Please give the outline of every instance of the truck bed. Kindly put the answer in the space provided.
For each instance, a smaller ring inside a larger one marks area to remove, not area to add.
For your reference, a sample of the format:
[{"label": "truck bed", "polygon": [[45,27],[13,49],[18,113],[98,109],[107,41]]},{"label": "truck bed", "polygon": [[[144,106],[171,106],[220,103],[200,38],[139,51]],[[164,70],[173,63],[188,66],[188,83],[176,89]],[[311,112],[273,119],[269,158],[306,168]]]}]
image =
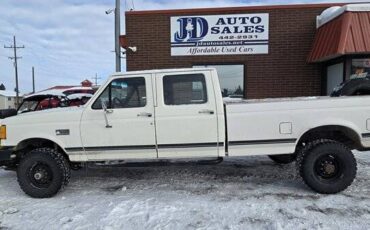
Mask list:
[{"label": "truck bed", "polygon": [[[305,131],[318,127],[332,125],[341,125],[352,128],[357,133],[365,133],[369,132],[370,126],[365,121],[370,121],[370,96],[358,96],[356,97],[310,97],[288,98],[259,99],[255,100],[241,100],[225,101],[226,109],[227,129],[228,143],[229,141],[228,151],[229,155],[256,155],[268,153],[279,154],[294,153],[296,144]],[[362,145],[366,147],[370,146],[370,141],[363,141]]]}]

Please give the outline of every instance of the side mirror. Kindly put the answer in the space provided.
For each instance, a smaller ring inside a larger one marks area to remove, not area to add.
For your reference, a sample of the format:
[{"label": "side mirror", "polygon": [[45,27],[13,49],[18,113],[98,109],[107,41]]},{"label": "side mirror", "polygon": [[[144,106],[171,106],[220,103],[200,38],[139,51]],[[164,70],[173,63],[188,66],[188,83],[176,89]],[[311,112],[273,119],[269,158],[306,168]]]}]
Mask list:
[{"label": "side mirror", "polygon": [[105,112],[107,109],[107,107],[105,101],[102,99],[100,99],[100,100],[102,106],[102,108]]},{"label": "side mirror", "polygon": [[106,105],[105,100],[104,102],[101,98],[100,102],[101,101],[102,108],[104,111],[104,115],[106,126],[106,128],[112,128],[112,127],[109,123],[107,115],[107,113],[111,113],[114,111],[109,109],[108,109]]},{"label": "side mirror", "polygon": [[103,109],[105,113],[113,113],[113,110],[112,109],[108,109],[106,103],[106,102],[101,99],[102,109]]},{"label": "side mirror", "polygon": [[13,116],[17,115],[17,110],[15,109],[2,109],[4,110],[0,110],[0,119],[2,119]]}]

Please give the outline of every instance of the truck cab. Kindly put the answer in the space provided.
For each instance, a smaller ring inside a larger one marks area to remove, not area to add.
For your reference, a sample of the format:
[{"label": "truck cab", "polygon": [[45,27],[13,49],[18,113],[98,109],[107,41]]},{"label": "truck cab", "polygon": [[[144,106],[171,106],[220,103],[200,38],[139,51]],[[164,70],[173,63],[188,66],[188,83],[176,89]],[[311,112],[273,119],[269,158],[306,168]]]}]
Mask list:
[{"label": "truck cab", "polygon": [[221,94],[219,89],[218,80],[213,69],[202,69],[204,70],[183,71],[179,70],[166,72],[160,71],[133,73],[124,75],[116,74],[96,94],[82,112],[80,127],[81,142],[66,148],[72,159],[80,161],[101,161],[105,160],[175,158],[212,157],[217,157],[224,154],[224,137],[225,133],[223,107]]}]

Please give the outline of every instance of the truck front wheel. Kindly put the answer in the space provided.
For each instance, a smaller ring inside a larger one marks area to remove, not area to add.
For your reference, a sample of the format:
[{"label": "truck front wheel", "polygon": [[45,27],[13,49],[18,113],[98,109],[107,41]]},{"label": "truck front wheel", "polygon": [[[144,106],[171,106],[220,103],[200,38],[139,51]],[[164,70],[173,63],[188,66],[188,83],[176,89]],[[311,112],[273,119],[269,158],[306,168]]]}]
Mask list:
[{"label": "truck front wheel", "polygon": [[298,153],[297,160],[297,168],[299,173],[303,180],[310,188],[319,193],[326,194],[334,194],[342,191],[352,184],[357,172],[357,165],[354,156],[348,147],[336,141],[324,139],[320,139],[309,143]]},{"label": "truck front wheel", "polygon": [[46,198],[54,196],[61,188],[68,184],[70,176],[70,168],[66,159],[62,154],[55,150],[50,148],[39,148],[31,151],[24,156],[18,166],[17,173],[18,182],[22,190],[31,197],[38,198]]}]

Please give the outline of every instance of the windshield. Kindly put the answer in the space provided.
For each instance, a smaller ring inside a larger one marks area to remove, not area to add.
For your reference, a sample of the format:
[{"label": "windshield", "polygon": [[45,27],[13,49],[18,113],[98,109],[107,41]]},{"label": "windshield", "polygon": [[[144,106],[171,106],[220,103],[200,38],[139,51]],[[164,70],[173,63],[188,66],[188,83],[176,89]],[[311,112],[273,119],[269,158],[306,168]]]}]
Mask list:
[{"label": "windshield", "polygon": [[26,112],[33,111],[36,109],[39,102],[40,101],[34,100],[36,101],[23,101],[23,102],[20,106],[18,110],[18,113],[22,113]]}]

